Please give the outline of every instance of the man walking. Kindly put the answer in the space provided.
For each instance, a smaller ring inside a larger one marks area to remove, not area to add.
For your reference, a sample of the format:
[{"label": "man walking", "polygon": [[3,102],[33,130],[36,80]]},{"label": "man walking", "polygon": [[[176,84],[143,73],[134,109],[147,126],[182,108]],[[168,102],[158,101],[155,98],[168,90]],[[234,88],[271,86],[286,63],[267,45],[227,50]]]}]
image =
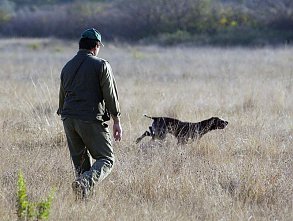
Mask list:
[{"label": "man walking", "polygon": [[[94,185],[100,182],[111,172],[114,162],[114,155],[108,125],[104,122],[113,119],[113,136],[116,141],[120,141],[122,137],[122,128],[120,122],[120,111],[116,84],[110,64],[107,61],[97,57],[100,47],[103,46],[101,39],[101,35],[95,28],[84,30],[81,36],[79,43],[79,50],[75,56],[63,67],[61,74],[61,81],[59,95],[59,108],[57,112],[61,117],[63,124],[71,157],[76,171],[76,179],[72,184],[72,188],[78,196],[83,198],[88,196]],[[91,165],[89,154],[96,161]]]}]

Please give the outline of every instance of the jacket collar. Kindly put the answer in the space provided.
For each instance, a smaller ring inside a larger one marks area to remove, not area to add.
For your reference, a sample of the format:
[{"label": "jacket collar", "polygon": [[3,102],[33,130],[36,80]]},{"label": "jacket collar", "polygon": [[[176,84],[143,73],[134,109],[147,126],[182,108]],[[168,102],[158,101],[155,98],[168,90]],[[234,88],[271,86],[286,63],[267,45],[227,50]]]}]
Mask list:
[{"label": "jacket collar", "polygon": [[93,52],[89,51],[91,50],[85,49],[79,49],[78,53],[76,54],[83,54],[94,55]]}]

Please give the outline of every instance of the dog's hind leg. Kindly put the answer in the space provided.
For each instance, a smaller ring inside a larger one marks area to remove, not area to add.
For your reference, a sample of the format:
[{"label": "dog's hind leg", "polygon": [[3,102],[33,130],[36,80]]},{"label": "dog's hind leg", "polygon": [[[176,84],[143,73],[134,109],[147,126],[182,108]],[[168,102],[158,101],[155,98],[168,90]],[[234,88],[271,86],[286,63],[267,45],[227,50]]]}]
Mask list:
[{"label": "dog's hind leg", "polygon": [[143,138],[147,136],[151,136],[152,138],[152,136],[151,132],[147,131],[145,131],[140,137],[136,139],[136,143],[139,143]]},{"label": "dog's hind leg", "polygon": [[155,138],[155,134],[153,130],[153,127],[151,126],[149,127],[150,135],[148,135],[152,137],[152,140],[156,139]]}]

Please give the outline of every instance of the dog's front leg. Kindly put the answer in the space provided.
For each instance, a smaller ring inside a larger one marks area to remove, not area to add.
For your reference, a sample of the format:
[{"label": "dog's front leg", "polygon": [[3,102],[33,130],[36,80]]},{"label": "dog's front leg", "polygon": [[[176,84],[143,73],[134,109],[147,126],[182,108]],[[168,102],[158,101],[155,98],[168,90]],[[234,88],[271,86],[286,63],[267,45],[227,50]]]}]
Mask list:
[{"label": "dog's front leg", "polygon": [[178,137],[177,140],[178,140],[177,144],[180,145],[178,144],[184,145],[188,143],[188,138],[184,137]]}]

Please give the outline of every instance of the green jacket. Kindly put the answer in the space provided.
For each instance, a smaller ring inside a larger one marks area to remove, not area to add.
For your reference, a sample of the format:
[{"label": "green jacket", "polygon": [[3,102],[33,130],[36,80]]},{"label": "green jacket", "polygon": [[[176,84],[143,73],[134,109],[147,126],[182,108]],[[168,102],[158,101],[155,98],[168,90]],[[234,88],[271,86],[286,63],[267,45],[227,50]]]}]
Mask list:
[{"label": "green jacket", "polygon": [[116,84],[110,64],[106,61],[93,55],[89,50],[82,49],[78,51],[77,55],[70,60],[63,68],[61,74],[61,79],[59,95],[59,108],[57,112],[63,118],[67,117],[89,121],[99,120],[100,121],[104,121],[109,120],[109,113],[114,116],[120,116],[120,111]]}]

